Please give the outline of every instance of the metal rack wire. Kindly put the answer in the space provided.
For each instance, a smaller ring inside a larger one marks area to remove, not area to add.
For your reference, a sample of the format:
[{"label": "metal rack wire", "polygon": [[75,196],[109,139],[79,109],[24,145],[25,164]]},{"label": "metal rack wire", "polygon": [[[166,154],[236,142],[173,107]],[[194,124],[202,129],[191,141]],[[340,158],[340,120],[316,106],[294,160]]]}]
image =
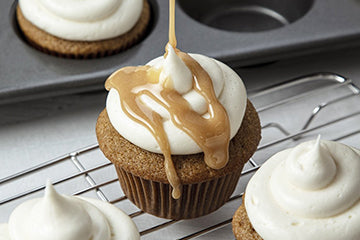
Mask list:
[{"label": "metal rack wire", "polygon": [[214,213],[192,220],[174,220],[160,219],[145,213],[135,207],[124,195],[119,186],[116,175],[111,163],[104,158],[96,144],[77,150],[22,171],[0,179],[0,192],[6,189],[13,189],[14,194],[0,200],[0,213],[8,215],[16,205],[28,198],[41,195],[45,187],[44,184],[37,185],[31,181],[41,175],[40,179],[43,183],[53,172],[57,172],[61,164],[71,164],[74,169],[64,166],[70,170],[57,178],[50,177],[53,184],[57,187],[62,185],[68,193],[76,195],[88,194],[117,205],[132,217],[139,228],[142,239],[233,239],[231,228],[231,221],[232,215],[241,202],[241,198],[250,177],[268,157],[278,151],[295,145],[302,141],[315,138],[319,133],[324,138],[344,142],[359,148],[360,132],[360,101],[360,90],[351,80],[333,73],[317,73],[311,75],[299,77],[278,85],[258,90],[249,94],[249,98],[258,110],[262,124],[262,140],[254,156],[246,165],[234,194],[224,206]]}]

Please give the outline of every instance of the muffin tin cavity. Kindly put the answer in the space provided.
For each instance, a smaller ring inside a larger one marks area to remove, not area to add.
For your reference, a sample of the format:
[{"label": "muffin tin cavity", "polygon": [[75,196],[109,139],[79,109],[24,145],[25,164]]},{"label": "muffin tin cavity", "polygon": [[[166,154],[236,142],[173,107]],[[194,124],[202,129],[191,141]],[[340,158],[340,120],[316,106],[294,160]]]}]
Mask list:
[{"label": "muffin tin cavity", "polygon": [[314,0],[294,0],[290,1],[286,0],[227,0],[220,1],[216,0],[199,0],[195,1],[191,0],[179,0],[178,3],[188,15],[197,21],[214,28],[230,31],[241,32],[256,32],[279,28],[289,24],[297,20],[306,14],[312,7]]}]

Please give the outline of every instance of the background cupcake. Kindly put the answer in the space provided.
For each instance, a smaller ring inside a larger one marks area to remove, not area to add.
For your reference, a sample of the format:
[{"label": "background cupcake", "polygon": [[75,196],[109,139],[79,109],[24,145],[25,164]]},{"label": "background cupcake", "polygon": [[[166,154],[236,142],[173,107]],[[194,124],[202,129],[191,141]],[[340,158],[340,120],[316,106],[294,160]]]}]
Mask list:
[{"label": "background cupcake", "polygon": [[359,189],[360,181],[360,151],[340,143],[318,139],[314,141],[305,142],[293,148],[282,151],[276,154],[263,164],[251,179],[246,189],[244,202],[234,215],[233,222],[233,230],[237,239],[262,239],[266,240],[279,239],[300,239],[307,240],[318,239],[335,240],[339,239],[350,240],[360,239],[360,193]]},{"label": "background cupcake", "polygon": [[130,47],[140,41],[145,34],[150,20],[150,8],[149,3],[145,0],[110,0],[98,1],[94,0],[80,1],[58,1],[20,0],[17,9],[17,18],[19,26],[26,39],[31,45],[40,50],[49,54],[63,57],[74,58],[90,58],[101,57],[111,55]]}]

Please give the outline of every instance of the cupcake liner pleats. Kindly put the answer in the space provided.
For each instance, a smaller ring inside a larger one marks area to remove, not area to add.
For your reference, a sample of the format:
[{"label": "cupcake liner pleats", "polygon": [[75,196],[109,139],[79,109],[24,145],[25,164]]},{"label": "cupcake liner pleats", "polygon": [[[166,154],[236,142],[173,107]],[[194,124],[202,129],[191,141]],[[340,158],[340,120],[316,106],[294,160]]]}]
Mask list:
[{"label": "cupcake liner pleats", "polygon": [[144,179],[127,172],[120,167],[116,166],[116,169],[122,189],[129,200],[133,202],[138,207],[145,212],[162,218],[173,219],[187,219],[194,218],[208,214],[220,208],[230,197],[236,186],[241,173],[241,170],[212,180],[194,184],[186,184],[182,186],[182,195],[178,200],[171,197],[172,187],[168,184]]}]

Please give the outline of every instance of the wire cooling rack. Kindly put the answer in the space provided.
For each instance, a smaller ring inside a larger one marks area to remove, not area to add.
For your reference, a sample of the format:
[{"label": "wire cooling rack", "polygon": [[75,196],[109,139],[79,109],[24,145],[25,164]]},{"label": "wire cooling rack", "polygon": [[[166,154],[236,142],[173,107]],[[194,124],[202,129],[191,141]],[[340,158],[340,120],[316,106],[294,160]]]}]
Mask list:
[{"label": "wire cooling rack", "polygon": [[62,193],[95,197],[114,204],[126,212],[138,226],[142,239],[234,239],[231,228],[232,215],[241,203],[241,197],[249,179],[265,160],[276,152],[295,145],[306,140],[314,139],[320,134],[325,139],[339,141],[358,148],[360,137],[360,90],[351,80],[332,73],[317,73],[290,80],[282,84],[250,92],[249,97],[259,113],[262,124],[262,139],[257,151],[245,166],[235,192],[226,204],[218,210],[206,216],[189,220],[175,220],[161,219],[142,212],[125,197],[119,185],[115,171],[111,163],[105,159],[96,144],[71,152],[28,169],[0,179],[0,193],[11,193],[4,196],[0,195],[0,214],[8,216],[17,205],[29,198],[42,196],[46,180],[50,179],[58,191]]}]

